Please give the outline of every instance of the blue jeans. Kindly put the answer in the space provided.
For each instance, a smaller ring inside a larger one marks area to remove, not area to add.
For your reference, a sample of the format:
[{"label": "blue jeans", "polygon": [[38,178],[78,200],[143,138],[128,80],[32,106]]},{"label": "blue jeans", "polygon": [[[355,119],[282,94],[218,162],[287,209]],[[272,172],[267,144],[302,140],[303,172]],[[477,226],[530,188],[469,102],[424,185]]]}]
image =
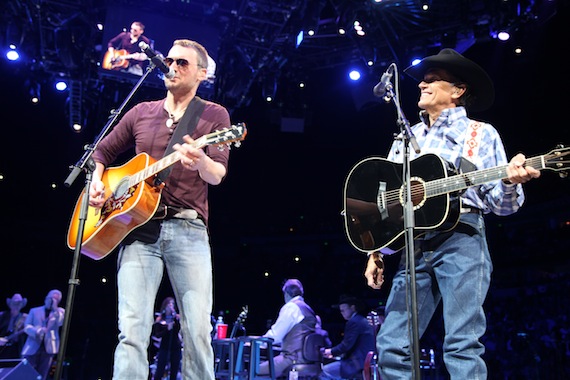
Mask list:
[{"label": "blue jeans", "polygon": [[[449,238],[444,239],[445,233],[430,232],[424,236],[424,240],[416,240],[415,255],[418,323],[419,337],[423,335],[440,301],[443,301],[443,315],[445,334],[443,345],[443,360],[452,380],[482,380],[487,378],[487,368],[482,358],[485,348],[479,340],[486,330],[486,319],[483,309],[483,303],[489,288],[492,269],[492,264],[487,244],[483,217],[477,214],[462,214],[459,224]],[[410,335],[412,321],[407,319],[409,312],[405,268],[406,255],[403,251],[399,269],[395,276],[386,307],[386,318],[377,336],[377,346],[379,353],[380,374],[383,379],[411,379]]]},{"label": "blue jeans", "polygon": [[323,368],[322,372],[319,376],[319,380],[341,380],[343,379],[340,374],[341,370],[341,363],[338,359],[338,361],[334,361],[327,364],[323,366]]},{"label": "blue jeans", "polygon": [[182,372],[184,380],[214,380],[214,361],[211,337],[212,326],[210,321],[213,303],[212,266],[208,232],[202,220],[171,219],[163,221],[158,241],[150,245],[137,241],[120,249],[118,259],[118,294],[119,340],[115,351],[113,380],[148,380],[149,365],[147,355],[154,316],[155,299],[162,280],[165,264],[181,316],[181,331],[184,342]]}]

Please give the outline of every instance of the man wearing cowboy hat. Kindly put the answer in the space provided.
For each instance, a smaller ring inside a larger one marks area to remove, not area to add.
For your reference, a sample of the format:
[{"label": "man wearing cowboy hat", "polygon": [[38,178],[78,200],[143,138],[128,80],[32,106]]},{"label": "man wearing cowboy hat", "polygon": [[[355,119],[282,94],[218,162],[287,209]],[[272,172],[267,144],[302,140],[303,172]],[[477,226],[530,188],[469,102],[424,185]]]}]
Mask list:
[{"label": "man wearing cowboy hat", "polygon": [[[503,216],[515,213],[523,204],[524,196],[521,184],[539,176],[540,172],[525,164],[525,155],[518,154],[508,161],[500,135],[492,125],[467,118],[467,111],[481,111],[491,106],[494,99],[494,85],[485,71],[478,65],[452,49],[443,49],[436,55],[426,57],[418,64],[404,71],[419,82],[420,95],[418,105],[421,110],[420,121],[411,128],[423,155],[431,152],[464,172],[489,168],[505,165],[508,178],[470,187],[461,196],[461,207],[458,224],[449,231],[429,231],[414,241],[417,293],[418,329],[419,337],[424,333],[439,303],[442,302],[444,327],[443,360],[451,379],[487,379],[487,367],[482,358],[485,349],[480,340],[486,329],[486,320],[483,305],[490,283],[492,264],[487,245],[483,215],[490,213]],[[386,316],[377,337],[380,370],[382,379],[403,379],[411,377],[410,342],[408,330],[408,319],[406,255],[402,255],[399,269],[395,274],[386,307]],[[383,284],[383,266],[381,253],[376,252],[369,255],[365,276],[370,287],[378,290]],[[403,162],[404,146],[402,140],[395,140],[387,157],[389,161]],[[414,159],[419,155],[411,149],[409,158]]]},{"label": "man wearing cowboy hat", "polygon": [[20,358],[20,353],[26,336],[24,333],[24,324],[27,314],[20,311],[27,305],[27,299],[23,298],[21,294],[17,293],[10,298],[6,298],[6,302],[9,310],[0,312],[0,359],[7,359]]},{"label": "man wearing cowboy hat", "polygon": [[363,314],[366,313],[365,307],[365,303],[353,296],[344,294],[340,296],[338,305],[333,306],[338,308],[343,318],[347,321],[344,329],[342,342],[331,348],[326,348],[323,353],[324,357],[330,359],[341,356],[340,361],[333,361],[325,365],[319,379],[322,380],[334,380],[351,379],[360,377],[365,366],[366,355],[371,351],[375,351],[374,334],[374,328]]}]

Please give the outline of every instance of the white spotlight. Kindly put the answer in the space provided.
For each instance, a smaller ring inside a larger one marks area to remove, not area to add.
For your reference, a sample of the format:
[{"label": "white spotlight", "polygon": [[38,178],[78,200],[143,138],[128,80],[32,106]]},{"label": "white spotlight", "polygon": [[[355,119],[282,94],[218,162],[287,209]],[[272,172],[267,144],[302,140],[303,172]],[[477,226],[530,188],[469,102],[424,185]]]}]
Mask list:
[{"label": "white spotlight", "polygon": [[15,50],[9,50],[6,54],[7,59],[11,61],[15,61],[19,59],[19,53]]},{"label": "white spotlight", "polygon": [[63,91],[67,89],[67,85],[66,82],[62,81],[58,81],[57,83],[56,81],[55,88],[59,91]]}]

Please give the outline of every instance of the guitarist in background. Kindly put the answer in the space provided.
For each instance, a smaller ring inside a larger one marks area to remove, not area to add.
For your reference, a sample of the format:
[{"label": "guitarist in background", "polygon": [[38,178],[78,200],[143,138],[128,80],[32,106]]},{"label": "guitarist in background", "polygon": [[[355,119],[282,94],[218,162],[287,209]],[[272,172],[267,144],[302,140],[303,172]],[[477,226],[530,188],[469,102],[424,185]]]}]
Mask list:
[{"label": "guitarist in background", "polygon": [[[128,111],[110,133],[101,141],[93,155],[96,164],[89,196],[89,205],[100,209],[103,205],[105,185],[101,180],[103,172],[121,153],[133,148],[136,154],[143,152],[158,160],[163,156],[171,138],[178,127],[183,140],[173,146],[182,158],[172,165],[169,175],[164,178],[160,206],[154,217],[126,237],[119,248],[117,281],[118,293],[119,340],[115,353],[113,379],[147,379],[149,370],[147,348],[153,324],[153,311],[155,300],[166,266],[179,310],[184,349],[182,363],[182,378],[187,379],[214,380],[214,360],[210,333],[212,328],[210,320],[213,304],[213,290],[212,263],[208,226],[208,187],[220,184],[226,175],[230,149],[221,150],[211,144],[202,150],[193,145],[194,140],[211,132],[231,127],[228,110],[219,104],[199,99],[196,95],[199,84],[206,79],[208,61],[206,49],[197,42],[189,40],[175,40],[165,60],[175,73],[171,79],[164,77],[167,93],[164,99],[139,103]],[[194,123],[178,123],[187,111]],[[186,133],[191,124],[195,126],[190,136]]]},{"label": "guitarist in background", "polygon": [[108,43],[108,50],[103,63],[103,68],[108,69],[114,69],[138,75],[143,75],[143,66],[148,57],[140,50],[139,43],[143,41],[153,48],[153,45],[150,39],[143,35],[145,27],[141,21],[136,21],[131,24],[130,32],[124,31],[111,39]]},{"label": "guitarist in background", "polygon": [[169,380],[176,380],[178,376],[182,354],[182,342],[180,334],[180,318],[179,313],[177,313],[175,301],[173,297],[166,297],[162,302],[160,314],[157,317],[152,329],[152,335],[160,340],[160,343],[157,355],[156,364],[156,370],[152,380],[162,380],[165,373],[167,364],[169,365]]},{"label": "guitarist in background", "polygon": [[25,322],[27,315],[28,314],[21,311],[27,304],[27,299],[23,298],[21,294],[17,293],[10,298],[5,299],[9,310],[0,312],[0,359],[9,359],[20,358],[20,355],[26,336],[24,332]]},{"label": "guitarist in background", "polygon": [[[431,231],[415,240],[415,263],[417,288],[419,337],[424,333],[439,303],[443,303],[443,320],[444,326],[443,359],[451,379],[487,379],[487,368],[482,356],[485,350],[480,340],[486,329],[486,320],[483,305],[490,283],[492,264],[485,236],[484,214],[509,215],[515,213],[523,204],[524,196],[521,184],[540,176],[540,171],[525,165],[525,155],[518,154],[508,161],[500,135],[492,125],[467,118],[467,111],[481,111],[491,106],[494,100],[494,85],[486,72],[478,65],[452,49],[443,49],[436,55],[426,57],[418,64],[404,71],[419,82],[420,95],[418,103],[421,121],[411,128],[423,153],[432,153],[453,164],[464,172],[503,165],[507,165],[508,180],[500,180],[469,188],[461,196],[462,206],[458,224],[449,231]],[[383,379],[396,379],[409,378],[411,374],[410,341],[408,318],[406,275],[406,255],[402,254],[400,266],[394,277],[385,312],[386,316],[377,337],[380,373]],[[368,285],[379,290],[383,282],[383,264],[381,252],[370,253],[365,273]],[[404,146],[400,139],[393,143],[387,159],[396,162],[403,162]],[[462,156],[472,164],[462,162]],[[410,158],[417,156],[412,149]]]}]

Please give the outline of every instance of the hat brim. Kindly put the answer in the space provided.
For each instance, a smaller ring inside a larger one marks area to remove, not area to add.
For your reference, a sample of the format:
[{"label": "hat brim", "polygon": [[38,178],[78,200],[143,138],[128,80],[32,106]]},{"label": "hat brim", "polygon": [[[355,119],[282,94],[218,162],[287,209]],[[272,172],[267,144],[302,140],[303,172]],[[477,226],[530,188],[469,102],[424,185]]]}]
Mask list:
[{"label": "hat brim", "polygon": [[338,309],[342,304],[353,305],[358,305],[359,301],[358,298],[354,297],[340,297],[337,303],[331,306],[335,309]]},{"label": "hat brim", "polygon": [[27,298],[24,298],[20,300],[14,301],[12,299],[8,298],[7,297],[6,302],[8,307],[10,308],[12,304],[13,303],[17,303],[21,304],[19,306],[20,308],[24,308],[26,306],[27,302]]},{"label": "hat brim", "polygon": [[482,111],[490,108],[494,101],[495,97],[495,93],[493,81],[482,67],[452,49],[443,49],[436,55],[429,56],[423,59],[417,64],[406,68],[404,72],[419,82],[423,80],[424,76],[429,69],[434,68],[440,68],[446,70],[463,81],[468,84],[471,95],[471,104],[467,105],[470,111]]}]

